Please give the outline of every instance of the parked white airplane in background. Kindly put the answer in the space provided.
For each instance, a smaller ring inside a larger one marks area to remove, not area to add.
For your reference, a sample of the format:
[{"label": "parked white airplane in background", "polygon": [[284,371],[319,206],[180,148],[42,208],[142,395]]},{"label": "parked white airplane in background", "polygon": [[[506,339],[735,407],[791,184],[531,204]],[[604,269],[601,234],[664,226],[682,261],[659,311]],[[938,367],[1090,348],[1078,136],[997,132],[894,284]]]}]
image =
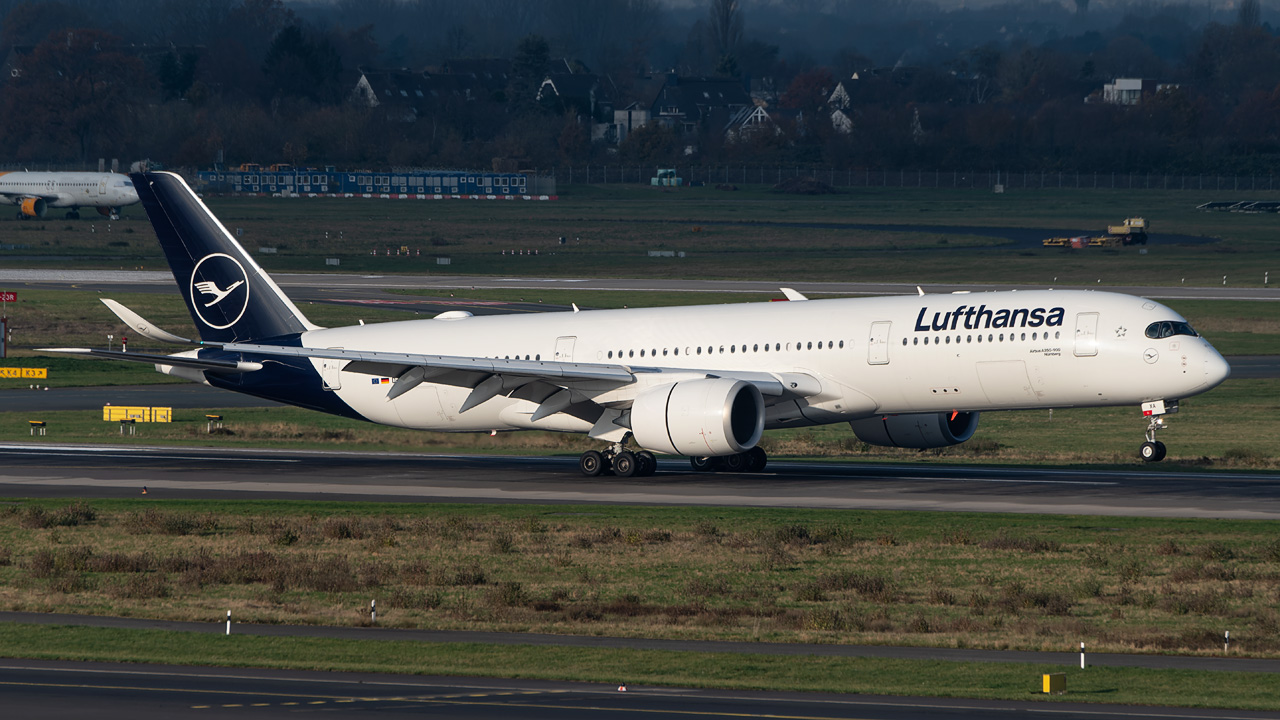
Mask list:
[{"label": "parked white airplane in background", "polygon": [[0,200],[18,206],[17,218],[44,218],[48,208],[68,208],[67,219],[79,219],[78,208],[93,207],[102,215],[118,220],[121,207],[138,203],[140,198],[127,175],[107,172],[42,172],[13,171],[0,173]]},{"label": "parked white airplane in background", "polygon": [[[148,173],[131,175],[202,339],[199,348],[169,356],[86,349],[60,350],[155,364],[160,372],[277,401],[388,425],[439,431],[544,430],[584,433],[609,445],[580,456],[584,474],[648,475],[656,468],[653,452],[690,456],[694,470],[754,471],[767,461],[758,444],[764,429],[848,422],[859,439],[880,445],[929,449],[963,442],[973,436],[981,411],[1127,405],[1140,406],[1148,424],[1140,456],[1155,462],[1166,454],[1154,435],[1181,398],[1206,392],[1229,375],[1228,363],[1174,311],[1151,300],[1114,293],[1072,290],[989,292],[808,301],[792,290],[786,302],[476,317],[454,310],[430,319],[324,329],[311,324],[176,174]],[[191,342],[156,328],[115,301],[104,301],[136,333],[160,341]]]}]

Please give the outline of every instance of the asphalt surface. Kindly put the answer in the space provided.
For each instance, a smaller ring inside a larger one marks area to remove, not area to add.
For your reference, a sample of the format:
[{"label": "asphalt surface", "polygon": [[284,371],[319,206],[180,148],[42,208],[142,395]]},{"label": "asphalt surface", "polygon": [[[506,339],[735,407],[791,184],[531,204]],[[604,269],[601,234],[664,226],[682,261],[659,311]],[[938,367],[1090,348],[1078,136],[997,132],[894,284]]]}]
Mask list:
[{"label": "asphalt surface", "polygon": [[657,474],[648,478],[583,477],[574,458],[176,448],[133,445],[63,445],[32,442],[0,445],[0,497],[133,497],[147,487],[149,498],[218,498],[406,502],[448,502],[837,508],[1257,519],[1280,520],[1280,474],[1184,472],[1139,465],[1130,470],[1062,469],[870,464],[771,463],[764,472],[751,474],[695,473],[681,460],[660,460]]},{"label": "asphalt surface", "polygon": [[1061,702],[1007,701],[708,690],[627,685],[624,692],[614,685],[469,678],[235,669],[150,665],[13,660],[0,662],[0,699],[7,717],[81,720],[89,715],[100,720],[144,720],[178,718],[228,718],[251,720],[301,714],[321,714],[325,717],[446,718],[564,720],[635,717],[668,720],[694,718],[787,718],[811,720],[928,720],[1045,717],[1080,720],[1104,718],[1225,719],[1255,720],[1280,718],[1278,713],[1108,705]]},{"label": "asphalt surface", "polygon": [[[463,289],[571,289],[590,290],[756,293],[780,296],[779,287],[791,287],[805,294],[874,295],[916,294],[918,285],[903,283],[776,281],[744,281],[668,279],[550,278],[439,275],[376,275],[272,273],[272,278],[296,301],[324,301],[337,298],[375,300],[379,299],[412,300],[404,296],[386,294],[387,289],[437,290],[443,300]],[[19,290],[24,286],[52,289],[116,290],[122,292],[176,292],[175,280],[168,271],[90,271],[74,270],[0,269],[0,280],[7,290]],[[1280,301],[1280,287],[1101,286],[1097,289],[1159,299],[1187,298]],[[1046,289],[1053,285],[1035,284],[984,285],[980,284],[924,284],[920,286],[927,294],[966,291]],[[535,292],[530,293],[528,306],[537,307]]]}]

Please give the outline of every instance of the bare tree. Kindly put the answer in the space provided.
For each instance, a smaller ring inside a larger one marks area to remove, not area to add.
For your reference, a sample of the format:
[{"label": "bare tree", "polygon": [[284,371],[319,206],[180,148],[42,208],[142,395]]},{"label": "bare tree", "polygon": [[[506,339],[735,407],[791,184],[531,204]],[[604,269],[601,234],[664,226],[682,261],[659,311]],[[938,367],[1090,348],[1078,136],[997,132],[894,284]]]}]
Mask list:
[{"label": "bare tree", "polygon": [[710,5],[708,25],[712,40],[712,44],[720,58],[724,59],[734,56],[743,39],[743,14],[740,0],[711,0]]},{"label": "bare tree", "polygon": [[1260,0],[1243,0],[1240,4],[1238,10],[1238,21],[1241,26],[1246,27],[1257,27],[1260,23]]}]

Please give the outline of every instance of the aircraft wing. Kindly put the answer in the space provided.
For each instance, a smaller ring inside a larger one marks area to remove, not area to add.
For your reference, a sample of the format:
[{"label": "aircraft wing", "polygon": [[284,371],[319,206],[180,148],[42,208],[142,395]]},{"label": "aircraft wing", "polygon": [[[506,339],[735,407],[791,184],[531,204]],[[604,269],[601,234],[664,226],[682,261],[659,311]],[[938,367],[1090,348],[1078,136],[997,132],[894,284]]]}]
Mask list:
[{"label": "aircraft wing", "polygon": [[18,204],[21,200],[28,199],[43,199],[48,203],[52,203],[61,200],[63,196],[61,194],[51,193],[14,192],[0,191],[0,201],[8,202],[12,204]]},{"label": "aircraft wing", "polygon": [[220,346],[224,351],[284,356],[347,360],[351,363],[345,369],[350,372],[393,375],[402,373],[412,367],[423,367],[431,369],[472,371],[493,374],[519,375],[550,379],[596,380],[616,382],[622,384],[633,382],[636,376],[625,366],[543,361],[533,361],[351,350],[297,347],[241,343],[225,343]]},{"label": "aircraft wing", "polygon": [[224,351],[266,355],[347,360],[346,372],[397,377],[396,385],[389,392],[388,399],[393,399],[426,380],[473,388],[473,396],[463,405],[464,410],[525,382],[540,381],[548,385],[569,389],[590,384],[598,390],[637,383],[641,375],[671,373],[686,377],[693,375],[709,375],[739,379],[756,385],[764,395],[776,397],[787,393],[803,396],[819,393],[821,384],[810,376],[796,373],[776,374],[761,372],[705,371],[629,365],[429,355],[372,351],[295,347],[242,343],[225,343],[220,346]]}]

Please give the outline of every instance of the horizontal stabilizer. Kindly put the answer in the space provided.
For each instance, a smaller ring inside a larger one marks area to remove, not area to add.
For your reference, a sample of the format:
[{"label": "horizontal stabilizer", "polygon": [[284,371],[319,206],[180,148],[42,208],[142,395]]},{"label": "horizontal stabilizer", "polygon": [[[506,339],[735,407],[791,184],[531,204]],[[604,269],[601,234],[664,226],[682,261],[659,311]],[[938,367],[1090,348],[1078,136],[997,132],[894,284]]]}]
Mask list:
[{"label": "horizontal stabilizer", "polygon": [[139,315],[120,303],[111,299],[102,298],[101,302],[105,305],[122,321],[136,333],[150,339],[163,342],[186,344],[193,344],[192,340],[170,333],[150,323]]},{"label": "horizontal stabilizer", "polygon": [[239,373],[256,371],[262,368],[261,363],[230,360],[194,358],[189,357],[85,348],[40,348],[38,352],[46,352],[83,355],[102,358],[190,368],[223,373]]}]

